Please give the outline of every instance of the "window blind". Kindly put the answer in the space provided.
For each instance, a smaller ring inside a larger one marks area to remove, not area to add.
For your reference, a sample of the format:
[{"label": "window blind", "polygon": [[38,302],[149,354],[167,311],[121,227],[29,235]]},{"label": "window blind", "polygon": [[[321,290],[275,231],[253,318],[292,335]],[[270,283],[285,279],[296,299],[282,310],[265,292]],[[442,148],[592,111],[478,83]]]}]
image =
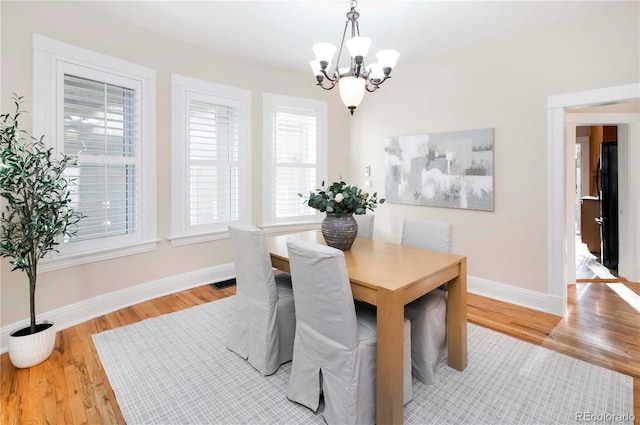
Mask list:
[{"label": "window blind", "polygon": [[77,234],[66,242],[103,238],[134,233],[137,229],[140,193],[138,183],[140,162],[138,134],[137,90],[76,76],[64,74],[64,152],[71,155],[80,152],[79,165],[67,168],[67,174],[75,180],[72,202],[73,207],[86,217],[78,223]]},{"label": "window blind", "polygon": [[296,193],[301,193],[306,196],[316,185],[317,147],[317,120],[315,115],[303,110],[293,110],[286,108],[280,108],[275,111],[274,140],[275,178],[275,210],[276,218],[291,217],[316,214],[314,210],[305,205]]},{"label": "window blind", "polygon": [[188,136],[189,202],[189,222],[191,226],[205,225],[237,221],[239,217],[239,112],[237,107],[194,100],[189,100]]}]

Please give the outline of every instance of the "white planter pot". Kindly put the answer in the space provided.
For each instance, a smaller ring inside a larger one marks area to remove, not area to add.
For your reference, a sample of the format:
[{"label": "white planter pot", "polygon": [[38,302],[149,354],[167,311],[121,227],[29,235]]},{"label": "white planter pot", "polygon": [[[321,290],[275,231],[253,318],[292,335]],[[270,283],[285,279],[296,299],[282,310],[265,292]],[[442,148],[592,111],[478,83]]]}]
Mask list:
[{"label": "white planter pot", "polygon": [[9,356],[13,365],[18,368],[26,368],[37,365],[47,359],[53,350],[55,344],[56,334],[56,328],[55,323],[47,322],[36,324],[41,327],[47,324],[52,325],[34,334],[19,336],[13,336],[23,329],[19,329],[11,333],[9,337]]}]

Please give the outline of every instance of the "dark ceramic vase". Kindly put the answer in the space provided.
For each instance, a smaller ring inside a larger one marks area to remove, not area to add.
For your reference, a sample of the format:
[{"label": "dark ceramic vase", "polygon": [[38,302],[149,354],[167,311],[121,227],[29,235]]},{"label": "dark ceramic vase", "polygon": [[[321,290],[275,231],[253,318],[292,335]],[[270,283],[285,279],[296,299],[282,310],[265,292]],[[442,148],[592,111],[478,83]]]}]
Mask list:
[{"label": "dark ceramic vase", "polygon": [[338,217],[333,213],[327,213],[326,216],[322,222],[321,231],[327,245],[344,251],[350,250],[353,243],[357,235],[358,227],[356,220],[353,218],[352,213],[344,214]]}]

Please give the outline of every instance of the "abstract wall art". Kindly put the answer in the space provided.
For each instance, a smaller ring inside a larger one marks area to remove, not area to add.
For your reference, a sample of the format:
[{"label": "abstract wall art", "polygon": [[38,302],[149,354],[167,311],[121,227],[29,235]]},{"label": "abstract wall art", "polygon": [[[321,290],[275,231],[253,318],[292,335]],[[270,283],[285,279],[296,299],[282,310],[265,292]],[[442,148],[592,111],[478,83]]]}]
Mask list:
[{"label": "abstract wall art", "polygon": [[403,204],[490,211],[494,210],[493,128],[415,135],[390,137],[385,139],[385,160],[386,164],[385,195],[387,202]]}]

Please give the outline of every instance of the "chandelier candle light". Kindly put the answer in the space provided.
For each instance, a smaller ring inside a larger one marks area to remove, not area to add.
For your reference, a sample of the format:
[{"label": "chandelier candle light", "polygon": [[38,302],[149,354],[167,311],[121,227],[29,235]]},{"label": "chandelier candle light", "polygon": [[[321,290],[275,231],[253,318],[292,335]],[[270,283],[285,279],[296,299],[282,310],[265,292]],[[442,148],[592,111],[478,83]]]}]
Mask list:
[{"label": "chandelier candle light", "polygon": [[[317,81],[317,85],[326,90],[331,90],[338,84],[341,99],[353,115],[355,109],[361,102],[366,91],[372,92],[378,89],[381,84],[389,78],[391,71],[395,66],[400,54],[394,50],[381,50],[376,55],[378,62],[365,66],[364,59],[367,55],[371,40],[365,37],[361,37],[358,22],[359,14],[355,9],[358,3],[354,0],[350,0],[350,11],[346,14],[347,18],[338,54],[334,71],[330,74],[331,62],[337,48],[329,43],[319,43],[312,46],[316,59],[310,62],[312,69]],[[349,68],[338,68],[349,24],[351,27],[351,38],[345,42],[351,56]]]}]

